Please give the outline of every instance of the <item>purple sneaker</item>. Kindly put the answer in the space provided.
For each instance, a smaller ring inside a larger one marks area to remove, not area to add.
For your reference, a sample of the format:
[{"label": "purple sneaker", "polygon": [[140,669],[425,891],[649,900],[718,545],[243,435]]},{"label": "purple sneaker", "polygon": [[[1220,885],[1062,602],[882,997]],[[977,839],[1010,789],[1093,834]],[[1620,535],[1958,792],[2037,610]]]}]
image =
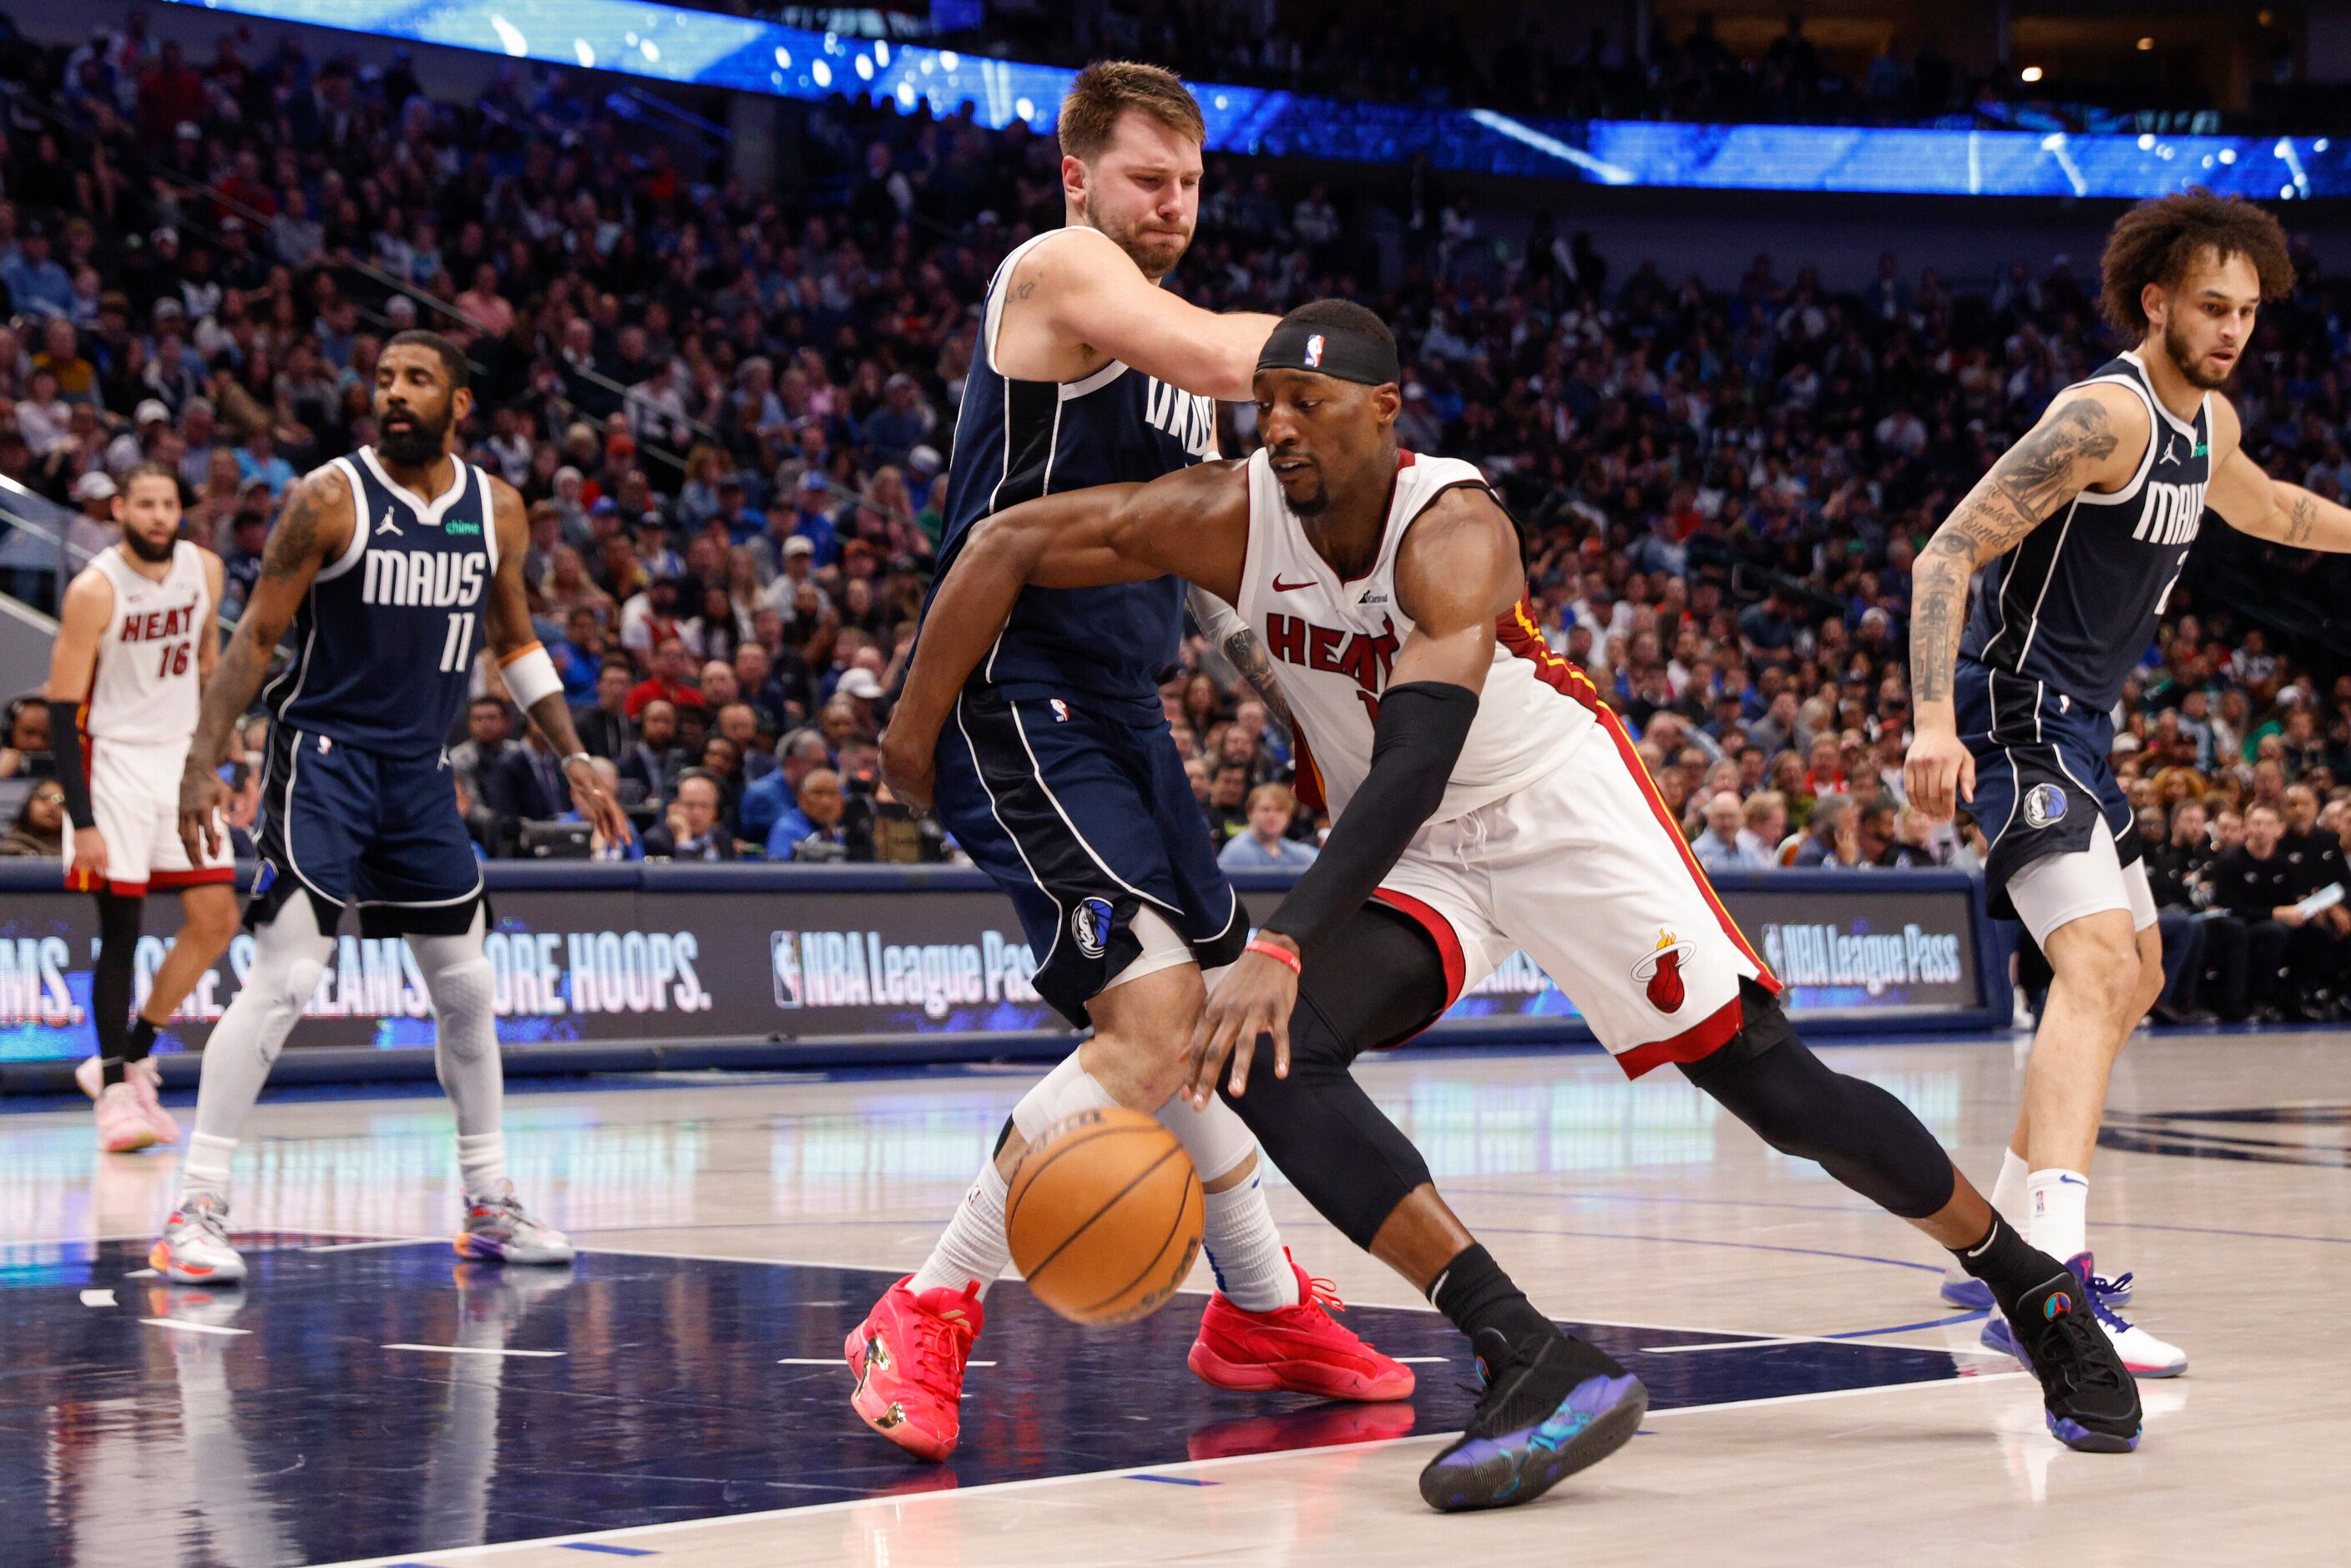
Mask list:
[{"label": "purple sneaker", "polygon": [[1581,1340],[1558,1333],[1514,1345],[1497,1331],[1482,1330],[1474,1342],[1488,1384],[1463,1437],[1432,1459],[1420,1475],[1423,1500],[1442,1512],[1517,1505],[1535,1499],[1564,1478],[1605,1458],[1628,1442],[1647,1410],[1647,1394],[1642,1383],[1614,1360]]}]

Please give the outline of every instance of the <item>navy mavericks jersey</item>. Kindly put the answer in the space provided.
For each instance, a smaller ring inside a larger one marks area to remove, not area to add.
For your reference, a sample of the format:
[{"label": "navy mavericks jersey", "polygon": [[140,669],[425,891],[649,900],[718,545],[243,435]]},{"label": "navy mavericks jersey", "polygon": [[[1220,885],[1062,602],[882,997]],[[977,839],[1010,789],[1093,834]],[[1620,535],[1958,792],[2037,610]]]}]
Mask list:
[{"label": "navy mavericks jersey", "polygon": [[2111,708],[2153,638],[2162,610],[2199,532],[2210,471],[2209,393],[2191,422],[2179,421],[2155,397],[2137,354],[2126,351],[2084,383],[2126,386],[2147,403],[2151,427],[2150,443],[2130,484],[2108,496],[2085,490],[1983,570],[1961,645],[1962,656],[2099,710]]},{"label": "navy mavericks jersey", "polygon": [[335,461],[354,496],[356,520],[350,547],[319,570],[292,625],[293,658],[262,694],[277,724],[369,750],[437,754],[466,698],[474,660],[485,636],[487,600],[497,560],[490,482],[480,469],[457,463],[451,489],[430,503],[392,482],[371,447]]},{"label": "navy mavericks jersey", "polygon": [[[1008,379],[994,367],[994,349],[1006,282],[1024,251],[1062,231],[1051,231],[1016,248],[998,269],[985,301],[981,349],[968,374],[954,440],[937,579],[942,580],[972,526],[995,511],[1038,497],[1111,483],[1143,483],[1216,455],[1214,401],[1174,388],[1114,361],[1080,382],[1061,383]],[[1004,632],[978,675],[1017,696],[1043,696],[1071,690],[1155,701],[1155,685],[1177,663],[1183,631],[1184,587],[1172,576],[1137,583],[1071,590],[1024,589]]]}]

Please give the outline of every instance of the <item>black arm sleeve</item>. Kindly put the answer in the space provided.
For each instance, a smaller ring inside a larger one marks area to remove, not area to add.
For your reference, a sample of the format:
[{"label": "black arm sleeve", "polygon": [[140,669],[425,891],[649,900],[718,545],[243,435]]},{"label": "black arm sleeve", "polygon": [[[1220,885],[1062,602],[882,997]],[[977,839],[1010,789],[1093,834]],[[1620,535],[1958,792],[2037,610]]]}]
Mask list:
[{"label": "black arm sleeve", "polygon": [[50,749],[70,825],[77,830],[95,826],[79,723],[79,703],[52,700],[47,704],[50,721]]},{"label": "black arm sleeve", "polygon": [[1431,814],[1437,809],[1478,711],[1479,695],[1463,685],[1426,681],[1394,686],[1382,696],[1369,772],[1332,829],[1325,847],[1275,912],[1264,929],[1291,936],[1306,956],[1363,906]]}]

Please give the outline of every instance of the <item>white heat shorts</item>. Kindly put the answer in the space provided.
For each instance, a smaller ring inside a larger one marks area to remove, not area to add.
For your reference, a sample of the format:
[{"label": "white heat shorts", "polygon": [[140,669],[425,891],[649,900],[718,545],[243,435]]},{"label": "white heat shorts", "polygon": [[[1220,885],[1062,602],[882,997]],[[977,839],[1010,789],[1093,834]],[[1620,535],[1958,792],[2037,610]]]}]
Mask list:
[{"label": "white heat shorts", "polygon": [[[223,825],[219,851],[201,864],[192,863],[179,831],[179,788],[187,749],[184,742],[146,745],[99,739],[89,741],[89,762],[92,816],[108,849],[104,890],[124,896],[141,897],[151,889],[175,890],[193,885],[233,883],[235,873]],[[98,881],[74,865],[74,834],[69,829],[63,837],[67,886],[80,891],[98,891]]]},{"label": "white heat shorts", "polygon": [[1696,1061],[1725,1044],[1742,1024],[1738,983],[1744,977],[1779,988],[1711,889],[1617,717],[1604,710],[1566,764],[1549,778],[1452,821],[1424,827],[1374,895],[1427,929],[1444,959],[1449,1004],[1521,948],[1562,988],[1629,1077],[1666,1062]]}]

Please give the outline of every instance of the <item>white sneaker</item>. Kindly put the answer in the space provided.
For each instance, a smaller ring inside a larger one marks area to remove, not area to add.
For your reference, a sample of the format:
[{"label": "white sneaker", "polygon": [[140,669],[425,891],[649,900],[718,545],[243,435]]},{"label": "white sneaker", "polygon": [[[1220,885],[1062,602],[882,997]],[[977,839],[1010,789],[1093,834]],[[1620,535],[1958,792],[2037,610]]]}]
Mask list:
[{"label": "white sneaker", "polygon": [[2166,1378],[2180,1375],[2189,1366],[2185,1352],[2121,1317],[2112,1306],[2128,1293],[2116,1289],[2115,1282],[2095,1275],[2093,1255],[2085,1252],[2069,1261],[2073,1271],[2085,1281],[2093,1311],[2131,1374],[2140,1378]]},{"label": "white sneaker", "polygon": [[191,1194],[170,1217],[162,1236],[150,1251],[149,1264],[173,1282],[192,1284],[236,1284],[246,1278],[246,1264],[227,1240],[227,1203],[210,1193]]},{"label": "white sneaker", "polygon": [[530,1216],[516,1197],[511,1181],[501,1179],[491,1193],[467,1195],[465,1226],[454,1241],[455,1250],[464,1258],[520,1265],[559,1266],[573,1261],[575,1250],[564,1234]]}]

